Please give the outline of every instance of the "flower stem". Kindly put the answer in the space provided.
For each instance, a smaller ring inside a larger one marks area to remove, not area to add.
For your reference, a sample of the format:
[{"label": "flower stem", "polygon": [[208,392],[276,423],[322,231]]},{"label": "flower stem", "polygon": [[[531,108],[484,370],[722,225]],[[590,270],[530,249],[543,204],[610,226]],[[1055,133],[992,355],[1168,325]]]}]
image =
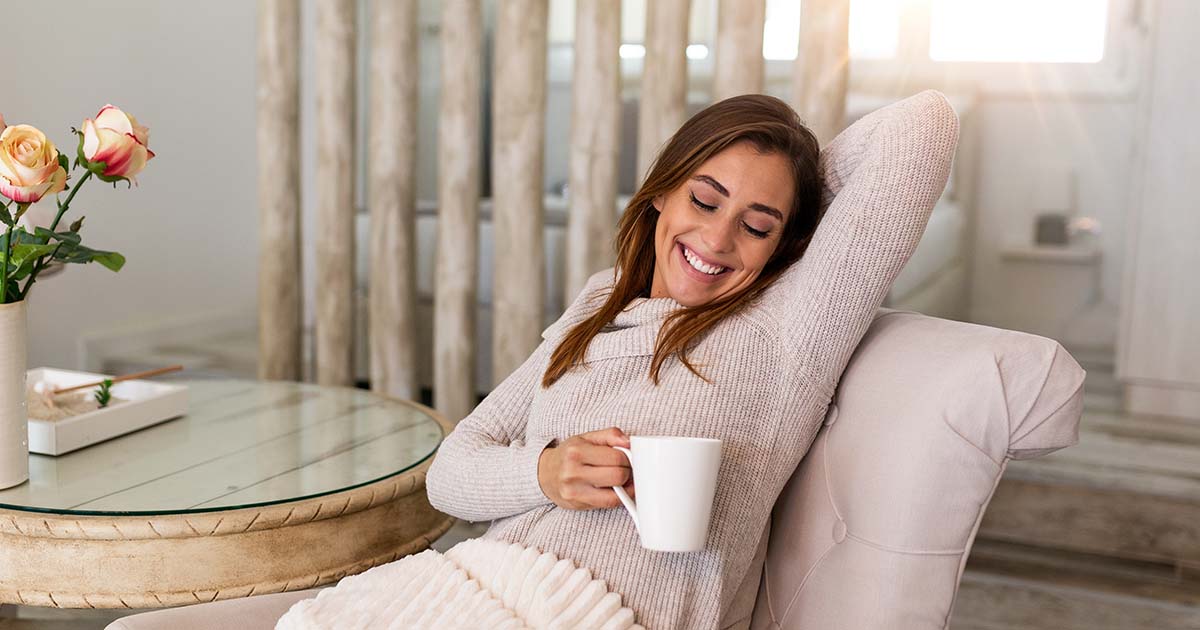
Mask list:
[{"label": "flower stem", "polygon": [[[8,269],[14,248],[13,239],[13,224],[7,224],[6,230],[3,266],[0,270],[0,304],[8,303],[8,297],[7,293],[9,272]],[[30,204],[18,202],[16,216],[18,218],[23,214]],[[11,223],[15,223],[15,217]],[[6,205],[6,212],[9,210]]]},{"label": "flower stem", "polygon": [[93,174],[91,170],[86,170],[73,187],[66,200],[59,204],[59,208],[55,218],[50,227],[50,231],[54,231],[63,215],[67,210],[70,203],[83,183],[89,179]]},{"label": "flower stem", "polygon": [[12,225],[7,225],[6,230],[6,235],[3,268],[0,272],[0,304],[7,304],[8,269],[12,248]]},{"label": "flower stem", "polygon": [[[19,296],[22,300],[27,296],[39,273],[49,264],[48,260],[52,260],[61,247],[61,240],[56,247],[50,254],[39,257],[26,281],[24,288],[17,291]],[[92,171],[86,170],[72,188],[66,200],[58,204],[58,211],[49,229],[51,233],[55,231],[62,217],[68,209],[70,203],[81,186],[92,175]]]}]

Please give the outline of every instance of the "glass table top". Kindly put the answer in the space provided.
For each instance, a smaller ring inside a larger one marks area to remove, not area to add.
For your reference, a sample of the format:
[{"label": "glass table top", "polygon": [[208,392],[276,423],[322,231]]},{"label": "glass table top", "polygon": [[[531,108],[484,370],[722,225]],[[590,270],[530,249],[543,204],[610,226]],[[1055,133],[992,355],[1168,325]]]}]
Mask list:
[{"label": "glass table top", "polygon": [[142,515],[223,510],[285,502],[341,491],[402,473],[431,457],[444,436],[440,423],[418,405],[377,395],[365,390],[276,381],[171,379],[188,387],[189,398],[186,415],[60,456],[30,455],[30,481],[0,492],[0,508],[65,514]]}]

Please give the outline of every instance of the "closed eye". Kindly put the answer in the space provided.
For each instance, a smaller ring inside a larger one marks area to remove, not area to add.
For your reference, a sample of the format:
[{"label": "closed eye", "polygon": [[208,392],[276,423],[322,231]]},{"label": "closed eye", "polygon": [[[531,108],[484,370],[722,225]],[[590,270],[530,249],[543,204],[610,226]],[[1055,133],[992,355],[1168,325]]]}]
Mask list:
[{"label": "closed eye", "polygon": [[[698,209],[707,212],[714,212],[718,207],[703,203],[696,197],[694,193],[688,192],[692,202]],[[752,236],[761,239],[766,238],[771,232],[765,231],[758,230],[743,222],[741,226]]]},{"label": "closed eye", "polygon": [[692,202],[699,208],[706,211],[712,211],[716,210],[716,206],[709,205],[702,202],[698,200],[694,193],[689,193]]}]

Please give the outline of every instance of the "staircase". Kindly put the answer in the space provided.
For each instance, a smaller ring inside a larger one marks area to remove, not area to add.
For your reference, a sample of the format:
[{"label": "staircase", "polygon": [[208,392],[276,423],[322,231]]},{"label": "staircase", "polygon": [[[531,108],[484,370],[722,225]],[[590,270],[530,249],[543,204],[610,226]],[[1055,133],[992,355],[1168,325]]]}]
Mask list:
[{"label": "staircase", "polygon": [[1111,359],[1072,353],[1088,372],[1079,444],[1037,459],[1011,462],[988,509],[962,581],[951,625],[952,630],[1151,630],[1200,629],[1200,422],[1165,417],[1129,416],[1120,411],[1120,387],[1113,375]]}]

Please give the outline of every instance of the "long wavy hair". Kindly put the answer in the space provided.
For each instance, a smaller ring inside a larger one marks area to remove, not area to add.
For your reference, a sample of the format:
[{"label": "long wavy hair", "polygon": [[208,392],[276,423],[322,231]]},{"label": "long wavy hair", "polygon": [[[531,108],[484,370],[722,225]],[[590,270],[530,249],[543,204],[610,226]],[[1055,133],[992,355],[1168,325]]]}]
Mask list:
[{"label": "long wavy hair", "polygon": [[667,195],[685,183],[712,156],[738,142],[749,142],[761,154],[777,153],[789,158],[795,194],[779,243],[759,276],[745,289],[702,305],[680,308],[667,317],[658,333],[649,376],[657,387],[662,363],[673,354],[699,378],[709,382],[688,359],[688,353],[713,326],[749,305],[791,265],[803,255],[824,212],[820,206],[821,182],[818,166],[819,148],[817,139],[788,104],[771,96],[755,94],[732,97],[707,107],[685,122],[662,149],[643,183],[624,210],[614,243],[616,248],[615,281],[607,298],[598,310],[572,327],[554,351],[541,383],[547,388],[584,359],[587,347],[600,330],[637,297],[648,297],[655,267],[655,232],[659,213],[653,206],[654,198]]}]

